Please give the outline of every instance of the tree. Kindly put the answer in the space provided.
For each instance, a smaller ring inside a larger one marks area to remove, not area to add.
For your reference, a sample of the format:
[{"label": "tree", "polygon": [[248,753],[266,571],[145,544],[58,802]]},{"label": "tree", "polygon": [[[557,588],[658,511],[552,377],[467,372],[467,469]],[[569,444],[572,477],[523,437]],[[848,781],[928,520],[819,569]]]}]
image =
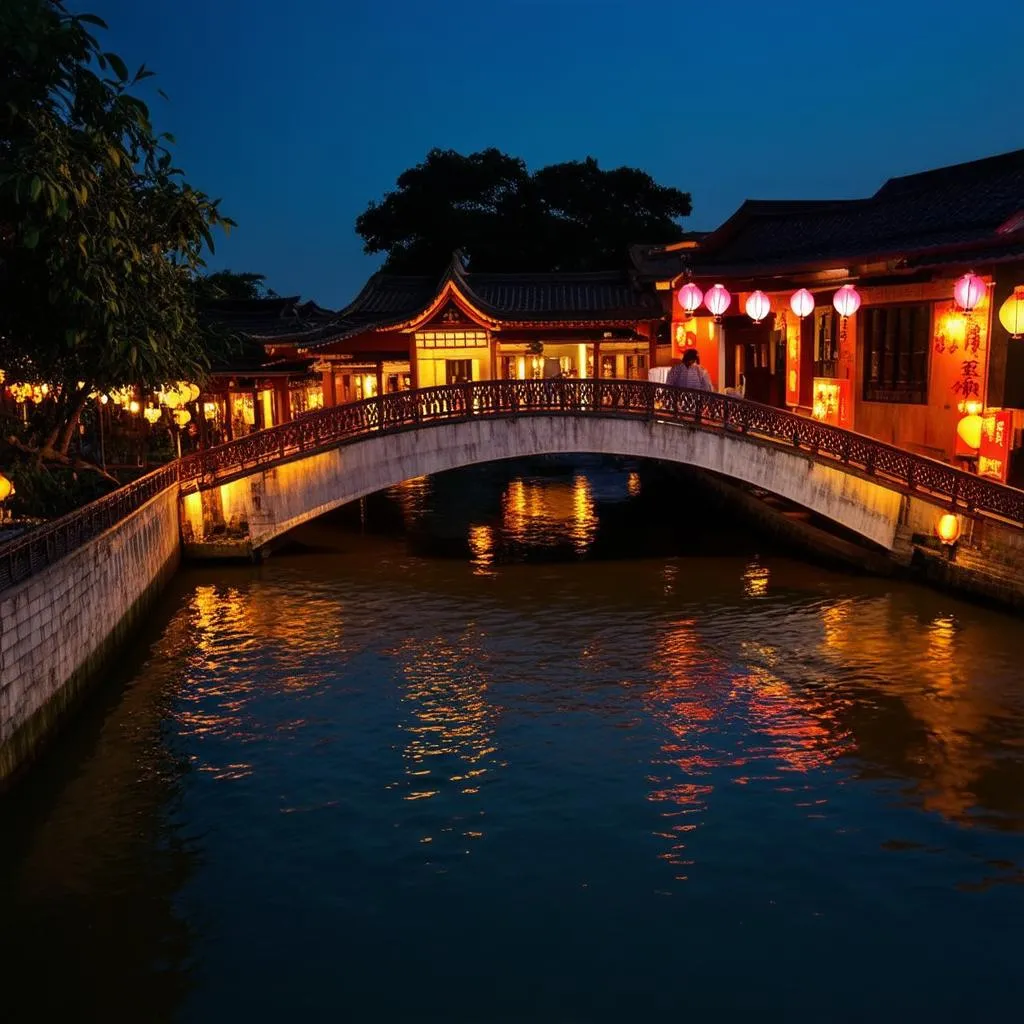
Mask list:
[{"label": "tree", "polygon": [[188,185],[171,159],[172,135],[155,133],[147,106],[134,92],[152,73],[143,66],[132,76],[119,55],[103,51],[89,29],[106,27],[97,16],[69,14],[61,0],[4,0],[0,5],[0,362],[10,379],[47,382],[56,400],[47,404],[32,441],[46,458],[64,459],[89,394],[131,384],[148,390],[174,379],[202,380],[211,360],[197,314],[194,276],[203,265],[204,250],[213,248],[212,228],[230,226],[215,200]]},{"label": "tree", "polygon": [[647,173],[631,167],[603,171],[594,158],[547,166],[530,174],[524,161],[492,148],[465,156],[451,150],[432,149],[423,162],[399,175],[395,188],[379,202],[371,202],[355,223],[367,253],[386,253],[385,269],[401,273],[437,273],[448,263],[454,250],[462,249],[474,270],[533,271],[608,269],[622,264],[629,243],[647,241],[670,242],[683,237],[678,219],[691,213],[691,196],[677,189],[659,185]]},{"label": "tree", "polygon": [[277,293],[265,284],[265,275],[252,272],[235,272],[228,269],[200,275],[197,280],[197,286],[199,290],[199,304],[203,305],[211,301],[222,300],[254,300],[278,297]]}]

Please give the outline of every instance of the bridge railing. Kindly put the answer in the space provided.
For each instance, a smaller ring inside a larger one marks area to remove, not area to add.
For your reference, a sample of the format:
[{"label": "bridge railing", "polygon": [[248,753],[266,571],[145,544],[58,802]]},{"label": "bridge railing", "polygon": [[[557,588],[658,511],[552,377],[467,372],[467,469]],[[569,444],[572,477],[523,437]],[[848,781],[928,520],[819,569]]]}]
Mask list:
[{"label": "bridge railing", "polygon": [[54,521],[32,529],[0,546],[0,593],[59,560],[111,527],[122,521],[157,495],[178,484],[178,465],[170,463]]},{"label": "bridge railing", "polygon": [[177,482],[186,492],[213,485],[278,462],[377,435],[476,418],[513,417],[523,415],[586,415],[637,418],[693,425],[711,431],[740,433],[762,442],[798,450],[820,462],[838,464],[909,491],[917,491],[960,511],[990,516],[1024,528],[1024,492],[873,439],[779,409],[723,395],[634,380],[553,379],[524,381],[484,381],[399,392],[322,410],[211,449],[191,454],[76,511],[0,546],[0,592],[55,561],[130,514],[155,495]]},{"label": "bridge railing", "polygon": [[653,419],[697,425],[704,429],[734,432],[802,451],[818,460],[843,465],[911,491],[919,491],[967,512],[990,515],[1024,528],[1024,492],[960,470],[952,466],[810,418],[738,398],[638,380],[560,379],[544,380],[490,380],[393,393],[356,403],[328,408],[213,449],[186,456],[181,462],[181,484],[187,488],[201,487],[288,458],[370,436],[470,418],[527,415],[588,415]]}]

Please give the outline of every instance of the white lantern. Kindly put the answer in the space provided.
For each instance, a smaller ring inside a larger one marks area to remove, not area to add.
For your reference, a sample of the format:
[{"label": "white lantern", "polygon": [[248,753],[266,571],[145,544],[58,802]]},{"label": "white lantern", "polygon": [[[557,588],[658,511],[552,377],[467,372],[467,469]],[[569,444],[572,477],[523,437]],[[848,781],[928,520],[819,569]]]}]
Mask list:
[{"label": "white lantern", "polygon": [[802,288],[793,293],[790,299],[790,307],[794,314],[801,320],[812,313],[814,308],[815,302],[812,294],[807,288]]},{"label": "white lantern", "polygon": [[853,285],[847,284],[838,289],[833,298],[833,304],[835,309],[844,319],[854,315],[861,305],[861,297]]},{"label": "white lantern", "polygon": [[767,294],[760,290],[755,290],[747,299],[745,305],[746,312],[754,324],[759,324],[768,316],[771,311],[771,303]]},{"label": "white lantern", "polygon": [[716,283],[713,287],[706,292],[704,296],[704,303],[706,307],[716,318],[720,318],[727,310],[731,303],[731,294],[722,284]]}]

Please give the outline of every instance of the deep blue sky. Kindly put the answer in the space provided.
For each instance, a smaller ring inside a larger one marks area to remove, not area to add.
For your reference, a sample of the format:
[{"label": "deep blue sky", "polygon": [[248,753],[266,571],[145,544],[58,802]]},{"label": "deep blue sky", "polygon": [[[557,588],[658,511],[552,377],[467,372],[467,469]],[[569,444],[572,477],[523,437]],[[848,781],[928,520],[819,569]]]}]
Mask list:
[{"label": "deep blue sky", "polygon": [[1024,36],[1024,1],[990,0],[986,4],[940,0],[862,0],[856,3],[644,0],[290,0],[69,0],[72,9],[96,12],[111,24],[104,41],[133,65],[145,61],[171,100],[154,102],[157,124],[178,137],[177,159],[195,185],[219,197],[240,227],[219,247],[211,265],[264,272],[279,294],[301,293],[331,307],[347,303],[379,261],[363,255],[353,219],[434,145],[469,152],[491,145],[524,158],[531,167],[594,155],[603,166],[634,165],[694,195],[689,228],[711,229],[745,198],[853,197],[871,193],[886,177],[1024,147],[1019,43]]}]

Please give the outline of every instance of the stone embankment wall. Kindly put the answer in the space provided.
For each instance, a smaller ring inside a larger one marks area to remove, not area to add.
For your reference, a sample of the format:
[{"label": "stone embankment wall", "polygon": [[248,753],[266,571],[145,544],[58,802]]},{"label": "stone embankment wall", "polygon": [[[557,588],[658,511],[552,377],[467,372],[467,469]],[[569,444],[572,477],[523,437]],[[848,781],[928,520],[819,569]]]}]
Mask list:
[{"label": "stone embankment wall", "polygon": [[178,491],[176,485],[158,495],[122,521],[51,566],[0,595],[0,788],[38,752],[85,686],[97,678],[128,631],[133,627],[178,565],[181,551],[178,512]]}]

